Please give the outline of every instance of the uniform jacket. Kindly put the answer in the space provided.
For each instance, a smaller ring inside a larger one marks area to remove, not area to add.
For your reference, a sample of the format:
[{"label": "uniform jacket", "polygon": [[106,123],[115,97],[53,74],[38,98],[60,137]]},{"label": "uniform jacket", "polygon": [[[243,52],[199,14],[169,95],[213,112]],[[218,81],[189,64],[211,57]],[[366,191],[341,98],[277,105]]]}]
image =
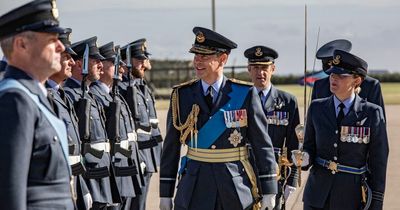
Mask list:
[{"label": "uniform jacket", "polygon": [[[284,141],[286,140],[285,147],[287,147],[287,153],[289,161],[291,160],[291,151],[298,149],[299,143],[295,131],[295,127],[300,123],[298,107],[296,98],[292,95],[286,92],[280,90],[272,86],[268,97],[263,107],[265,113],[267,117],[279,114],[285,113],[288,121],[287,125],[277,125],[277,123],[268,123],[268,133],[271,139],[274,148],[282,149],[284,145]],[[292,186],[297,187],[298,175],[297,168],[293,165],[292,172],[287,183]]]},{"label": "uniform jacket", "polygon": [[[85,93],[85,98],[90,99],[91,106],[90,111],[90,138],[88,142],[92,143],[96,143],[108,141],[105,129],[104,118],[104,112],[102,107],[91,95],[91,93]],[[92,179],[86,176],[85,177],[86,181],[92,196],[94,202],[107,203],[113,203],[110,181],[110,177],[106,177],[99,179]],[[89,153],[84,154],[86,170],[96,169],[106,167],[110,168],[110,157],[109,153],[104,153],[101,159],[96,157]],[[80,84],[70,78],[65,81],[64,86],[64,90],[69,96],[73,102],[75,107],[81,96],[81,89]]]},{"label": "uniform jacket", "polygon": [[[0,93],[0,172],[0,180],[2,180],[0,186],[0,205],[2,209],[13,209],[17,210],[22,209],[73,209],[69,180],[68,164],[64,156],[63,151],[56,133],[49,121],[32,100],[25,92],[17,89],[9,89]],[[28,76],[24,71],[12,66],[8,66],[6,71],[5,78],[10,78],[15,79],[28,89],[34,94],[38,96],[41,103],[47,108],[53,112],[47,99],[40,88],[37,81]]]},{"label": "uniform jacket", "polygon": [[[378,80],[369,76],[366,76],[364,80],[361,84],[361,91],[359,94],[360,97],[367,100],[367,101],[377,105],[381,106],[384,114],[385,116],[385,110],[383,98],[380,84]],[[329,77],[315,81],[314,86],[312,92],[312,100],[319,98],[323,98],[332,95],[330,91],[330,86]]]},{"label": "uniform jacket", "polygon": [[[136,90],[133,97],[135,100],[135,110],[131,110],[132,115],[135,122],[135,126],[138,138],[138,144],[139,148],[140,160],[146,164],[146,168],[144,172],[148,173],[152,173],[157,171],[156,151],[155,148],[158,144],[156,139],[152,138],[152,128],[150,122],[150,109],[153,107],[149,104],[152,103],[152,96],[147,92],[145,87],[141,79],[131,79],[131,84]],[[125,81],[120,85],[121,89],[121,93],[126,100],[128,99],[126,88],[128,87],[128,81]],[[146,132],[140,132],[144,130]]]},{"label": "uniform jacket", "polygon": [[[104,91],[97,81],[90,86],[91,91],[99,102],[102,104],[105,110],[107,116],[115,113],[110,113],[109,107],[111,102],[113,102],[113,99],[110,94]],[[120,176],[116,174],[116,179],[118,188],[121,196],[128,197],[134,197],[135,195],[131,176]],[[122,116],[127,115],[127,110],[121,105],[120,121],[119,130],[119,134],[121,138],[117,141],[124,140],[128,140],[127,133],[125,124],[130,123],[129,121],[125,121],[126,119]],[[128,157],[126,157],[120,153],[115,153],[114,157],[114,167],[129,167],[128,161]],[[117,95],[117,100],[122,102]],[[106,122],[106,126],[110,126],[107,121]]]},{"label": "uniform jacket", "polygon": [[340,172],[332,174],[330,170],[323,168],[315,162],[315,158],[319,157],[327,160],[331,160],[343,165],[359,168],[367,165],[369,171],[366,175],[368,184],[372,190],[372,203],[370,209],[382,209],[383,197],[385,186],[388,152],[388,144],[385,121],[382,110],[379,106],[365,101],[356,95],[355,101],[349,111],[342,120],[341,126],[363,127],[370,129],[370,133],[369,143],[356,143],[339,140],[339,134],[336,122],[336,116],[333,96],[326,98],[314,100],[311,104],[308,113],[305,135],[304,151],[308,152],[310,156],[310,166],[312,166],[305,188],[303,199],[304,203],[314,207],[322,208],[327,202],[331,209],[339,209],[343,210],[352,209],[360,209],[361,199],[361,175],[357,175]]},{"label": "uniform jacket", "polygon": [[[81,142],[79,137],[78,124],[77,117],[72,103],[67,95],[61,90],[57,90],[51,87],[46,82],[46,86],[49,95],[50,93],[53,97],[54,109],[59,118],[65,123],[67,130],[69,149],[69,155],[77,156],[81,154]],[[74,177],[75,192],[77,193],[77,209],[87,209],[87,205],[84,201],[83,196],[90,193],[88,188],[82,176],[83,175],[79,175]]]},{"label": "uniform jacket", "polygon": [[[251,192],[251,185],[248,177],[241,162],[237,161],[226,163],[207,163],[191,160],[187,164],[183,174],[179,182],[175,199],[175,209],[214,209],[216,203],[218,198],[224,209],[229,209],[233,210],[244,209],[251,207],[253,200]],[[259,177],[260,194],[277,194],[276,175],[276,163],[272,144],[267,132],[267,123],[259,100],[256,89],[251,88],[247,86],[249,88],[244,103],[240,109],[247,109],[248,127],[241,127],[240,132],[243,138],[238,147],[244,146],[248,143],[252,145],[254,155]],[[200,130],[207,120],[232,98],[228,95],[232,90],[232,86],[237,85],[244,85],[232,82],[224,77],[220,90],[213,108],[210,110],[207,105],[203,93],[200,80],[179,87],[179,102],[180,122],[185,122],[193,104],[199,105],[201,111],[198,115],[197,128]],[[160,197],[173,197],[174,193],[181,147],[180,139],[180,132],[173,126],[172,121],[171,108],[169,109],[167,121],[167,132],[163,147],[160,171]],[[216,140],[211,148],[219,149],[234,148],[228,139],[234,129],[228,127]]]}]

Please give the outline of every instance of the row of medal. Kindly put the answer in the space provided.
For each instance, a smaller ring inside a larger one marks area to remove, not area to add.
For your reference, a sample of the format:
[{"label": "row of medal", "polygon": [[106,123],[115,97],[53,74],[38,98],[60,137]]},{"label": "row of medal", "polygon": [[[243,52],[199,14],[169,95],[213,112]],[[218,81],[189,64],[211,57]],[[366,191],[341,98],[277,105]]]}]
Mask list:
[{"label": "row of medal", "polygon": [[340,140],[343,142],[356,143],[360,143],[368,144],[370,139],[370,128],[368,127],[357,127],[345,126],[341,126],[341,133]]},{"label": "row of medal", "polygon": [[247,126],[247,112],[245,109],[242,109],[238,110],[224,111],[224,114],[225,124],[227,128],[238,128]]},{"label": "row of medal", "polygon": [[289,112],[277,111],[269,111],[266,116],[268,125],[269,124],[276,125],[282,125],[287,126],[289,122],[288,123],[289,117]]}]

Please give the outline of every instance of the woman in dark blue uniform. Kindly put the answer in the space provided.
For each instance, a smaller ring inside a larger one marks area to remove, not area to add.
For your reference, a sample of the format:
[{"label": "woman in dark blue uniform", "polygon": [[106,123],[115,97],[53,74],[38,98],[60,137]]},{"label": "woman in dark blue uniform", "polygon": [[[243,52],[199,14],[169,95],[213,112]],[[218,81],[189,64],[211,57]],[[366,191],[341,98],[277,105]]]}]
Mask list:
[{"label": "woman in dark blue uniform", "polygon": [[306,168],[312,167],[305,187],[303,199],[304,203],[304,209],[338,209],[342,210],[351,209],[382,209],[385,185],[388,151],[388,143],[384,115],[381,107],[366,101],[358,96],[361,84],[367,73],[367,63],[358,57],[342,50],[335,50],[331,68],[326,72],[330,74],[330,89],[333,95],[329,97],[315,100],[311,103],[308,113],[305,133],[304,154],[302,166]]}]

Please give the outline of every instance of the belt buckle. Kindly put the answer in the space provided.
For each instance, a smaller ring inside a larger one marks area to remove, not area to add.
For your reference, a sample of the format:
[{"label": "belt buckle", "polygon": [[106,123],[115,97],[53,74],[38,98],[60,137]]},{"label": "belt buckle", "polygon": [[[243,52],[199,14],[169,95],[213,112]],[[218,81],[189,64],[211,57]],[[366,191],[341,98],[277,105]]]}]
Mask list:
[{"label": "belt buckle", "polygon": [[338,172],[337,166],[339,165],[337,163],[333,161],[329,161],[328,169],[331,170],[331,173],[334,174],[337,172]]}]

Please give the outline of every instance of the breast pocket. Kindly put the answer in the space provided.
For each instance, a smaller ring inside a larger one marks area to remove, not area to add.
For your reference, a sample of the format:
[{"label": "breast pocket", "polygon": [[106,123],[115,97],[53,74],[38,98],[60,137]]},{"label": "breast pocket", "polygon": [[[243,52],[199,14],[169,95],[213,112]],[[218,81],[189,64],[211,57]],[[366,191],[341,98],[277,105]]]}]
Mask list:
[{"label": "breast pocket", "polygon": [[96,107],[92,106],[91,108],[90,125],[90,131],[91,141],[96,140],[106,140],[105,133],[101,120],[100,115]]}]

